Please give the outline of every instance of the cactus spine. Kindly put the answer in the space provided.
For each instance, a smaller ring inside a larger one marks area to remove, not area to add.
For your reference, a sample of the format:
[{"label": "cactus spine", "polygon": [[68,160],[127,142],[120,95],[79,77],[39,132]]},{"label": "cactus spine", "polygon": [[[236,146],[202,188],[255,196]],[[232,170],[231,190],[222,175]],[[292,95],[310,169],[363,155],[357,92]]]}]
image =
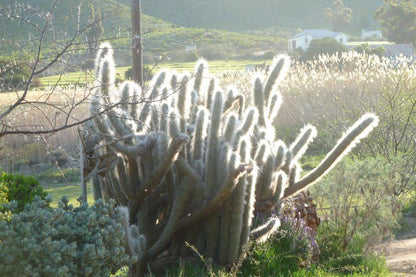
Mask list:
[{"label": "cactus spine", "polygon": [[328,172],[331,167],[377,124],[377,116],[370,114],[364,115],[344,136],[317,168],[299,180],[300,168],[297,163],[316,134],[315,128],[309,125],[302,129],[297,139],[289,147],[277,139],[273,124],[282,101],[278,86],[289,64],[289,59],[282,55],[275,59],[271,74],[264,83],[258,77],[254,83],[254,103],[247,103],[246,98],[231,87],[226,94],[216,86],[216,80],[211,77],[209,84],[205,84],[208,75],[206,62],[200,61],[193,76],[172,74],[164,71],[155,77],[149,90],[143,93],[136,84],[129,82],[123,84],[118,92],[112,83],[114,70],[111,47],[105,43],[97,55],[96,72],[99,85],[90,105],[91,115],[95,116],[91,124],[86,125],[87,132],[97,137],[85,152],[85,177],[96,175],[104,199],[113,197],[120,205],[128,207],[130,228],[129,247],[138,257],[137,265],[133,268],[139,276],[149,266],[155,270],[169,261],[193,255],[188,250],[185,241],[197,247],[199,251],[225,266],[230,266],[238,261],[244,254],[245,246],[250,239],[264,240],[278,228],[280,223],[277,217],[269,218],[264,225],[257,226],[252,219],[255,210],[260,213],[278,208],[281,198],[290,196],[309,185]]}]

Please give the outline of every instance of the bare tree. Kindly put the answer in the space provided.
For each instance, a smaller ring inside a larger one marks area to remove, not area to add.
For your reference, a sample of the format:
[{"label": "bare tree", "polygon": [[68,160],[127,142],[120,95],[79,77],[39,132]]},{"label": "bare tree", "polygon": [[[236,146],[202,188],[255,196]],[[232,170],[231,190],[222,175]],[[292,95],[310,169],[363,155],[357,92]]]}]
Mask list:
[{"label": "bare tree", "polygon": [[[100,25],[101,21],[114,18],[115,11],[107,7],[101,18],[89,19],[86,12],[87,2],[54,0],[34,3],[26,0],[18,0],[0,4],[0,13],[0,88],[3,92],[0,99],[0,126],[1,152],[0,167],[11,172],[25,170],[31,163],[28,173],[33,172],[33,163],[40,162],[61,171],[59,157],[71,162],[71,168],[77,167],[76,155],[78,151],[78,135],[77,127],[91,119],[87,111],[90,96],[98,85],[96,81],[91,82],[94,74],[88,70],[80,73],[78,78],[69,84],[65,83],[64,74],[73,71],[79,71],[81,63],[89,58],[88,53],[97,49],[89,49],[99,44],[100,37],[92,37],[87,34]],[[10,73],[10,78],[16,78],[16,67],[27,70],[16,86],[8,86],[3,77]],[[34,88],[40,83],[39,78],[55,74],[55,78],[40,89]]]}]

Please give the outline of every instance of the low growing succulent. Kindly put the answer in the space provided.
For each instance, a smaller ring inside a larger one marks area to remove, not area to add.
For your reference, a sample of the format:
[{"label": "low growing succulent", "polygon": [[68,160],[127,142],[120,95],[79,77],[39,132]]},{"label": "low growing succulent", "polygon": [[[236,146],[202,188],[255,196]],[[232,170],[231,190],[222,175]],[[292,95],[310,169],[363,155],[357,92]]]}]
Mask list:
[{"label": "low growing succulent", "polygon": [[63,198],[58,208],[50,208],[47,201],[36,197],[33,203],[26,205],[22,212],[13,215],[10,221],[0,221],[0,276],[108,276],[116,271],[124,265],[130,265],[135,261],[135,257],[127,253],[126,234],[123,225],[124,213],[115,207],[114,201],[103,202],[99,200],[90,207],[84,204],[76,208],[68,204],[67,199]]}]

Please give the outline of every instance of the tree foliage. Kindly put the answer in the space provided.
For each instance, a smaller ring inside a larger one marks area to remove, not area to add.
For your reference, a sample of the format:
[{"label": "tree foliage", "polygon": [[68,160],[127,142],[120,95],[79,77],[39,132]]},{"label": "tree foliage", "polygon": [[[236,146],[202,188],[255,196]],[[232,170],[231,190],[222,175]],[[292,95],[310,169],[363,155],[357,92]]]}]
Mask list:
[{"label": "tree foliage", "polygon": [[376,55],[381,58],[383,55],[384,57],[385,49],[385,48],[381,46],[379,47],[374,48],[370,48],[369,44],[367,43],[359,45],[355,47],[354,46],[354,51],[358,52],[359,53],[364,53],[368,55]]},{"label": "tree foliage", "polygon": [[348,26],[351,20],[352,14],[352,10],[349,8],[344,6],[344,4],[342,0],[336,0],[332,3],[332,7],[327,7],[325,10],[325,14],[327,18],[331,21],[333,31],[341,31],[345,30]]},{"label": "tree foliage", "polygon": [[347,51],[347,48],[341,43],[331,38],[325,38],[321,39],[318,39],[312,40],[309,47],[306,52],[302,53],[301,60],[310,60],[320,55],[324,54],[328,55],[332,55],[337,53],[341,53]]},{"label": "tree foliage", "polygon": [[97,8],[96,10],[93,5],[92,2],[89,6],[89,15],[88,22],[91,26],[86,33],[87,35],[88,42],[89,46],[89,52],[92,56],[94,54],[97,44],[104,32],[104,28],[102,24],[102,20],[101,9]]},{"label": "tree foliage", "polygon": [[0,91],[3,91],[16,88],[21,88],[25,85],[28,78],[30,74],[30,63],[27,57],[19,57],[19,60],[14,57],[6,56],[0,56]]},{"label": "tree foliage", "polygon": [[[34,199],[37,196],[43,199],[47,196],[47,193],[36,179],[30,176],[26,176],[19,174],[14,174],[2,173],[0,176],[0,195],[5,195],[6,202],[16,201],[17,207],[15,208],[15,212],[21,212],[26,204],[31,203]],[[0,212],[4,212],[8,210],[6,205],[3,207],[0,206]]]},{"label": "tree foliage", "polygon": [[375,14],[375,19],[379,21],[382,25],[382,30],[384,35],[390,40],[397,43],[413,43],[413,45],[416,45],[416,0],[384,0],[384,5],[377,10]]}]

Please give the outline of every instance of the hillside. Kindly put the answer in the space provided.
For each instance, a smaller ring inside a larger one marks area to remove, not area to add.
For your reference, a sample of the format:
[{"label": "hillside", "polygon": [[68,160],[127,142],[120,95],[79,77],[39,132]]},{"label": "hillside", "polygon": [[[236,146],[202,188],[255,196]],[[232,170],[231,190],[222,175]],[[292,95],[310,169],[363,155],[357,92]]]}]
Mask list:
[{"label": "hillside", "polygon": [[[235,55],[243,55],[258,51],[271,50],[277,52],[286,48],[286,41],[282,38],[267,36],[258,36],[226,31],[198,28],[186,28],[170,22],[162,20],[152,16],[142,15],[143,42],[146,55],[153,57],[164,56],[172,56],[179,59],[190,59],[195,60],[195,55],[187,57],[185,50],[185,45],[198,45],[198,54],[210,58],[214,53],[217,58],[229,58]],[[102,12],[104,31],[104,40],[110,40],[112,43],[127,60],[129,59],[131,42],[130,33],[131,29],[129,1],[125,1],[120,3],[113,0],[75,0],[71,1],[58,1],[53,14],[51,27],[47,35],[46,47],[54,48],[56,40],[65,42],[78,28],[82,29],[88,23],[89,3],[93,3],[96,8],[100,8]],[[3,5],[3,13],[9,13],[11,17],[0,17],[0,36],[2,40],[0,47],[0,55],[7,55],[19,49],[24,49],[30,52],[35,51],[40,33],[34,25],[43,27],[45,20],[33,14],[33,9],[44,13],[50,10],[54,0],[19,0],[13,4]],[[24,20],[30,20],[33,25],[14,19],[17,15]],[[78,40],[85,41],[86,37],[82,35]]]},{"label": "hillside", "polygon": [[[190,0],[160,0],[156,1],[152,0],[142,0],[143,11],[148,14],[183,26],[191,27],[221,29],[232,31],[238,31],[272,29],[287,31],[292,32],[299,28],[303,29],[310,28],[330,28],[330,24],[324,15],[325,8],[331,5],[334,0],[299,0],[295,1],[279,0]],[[353,12],[352,22],[348,31],[359,35],[360,29],[375,25],[373,15],[376,9],[381,6],[383,0],[344,0],[345,6],[350,7]],[[117,0],[126,4],[129,0]]]}]

